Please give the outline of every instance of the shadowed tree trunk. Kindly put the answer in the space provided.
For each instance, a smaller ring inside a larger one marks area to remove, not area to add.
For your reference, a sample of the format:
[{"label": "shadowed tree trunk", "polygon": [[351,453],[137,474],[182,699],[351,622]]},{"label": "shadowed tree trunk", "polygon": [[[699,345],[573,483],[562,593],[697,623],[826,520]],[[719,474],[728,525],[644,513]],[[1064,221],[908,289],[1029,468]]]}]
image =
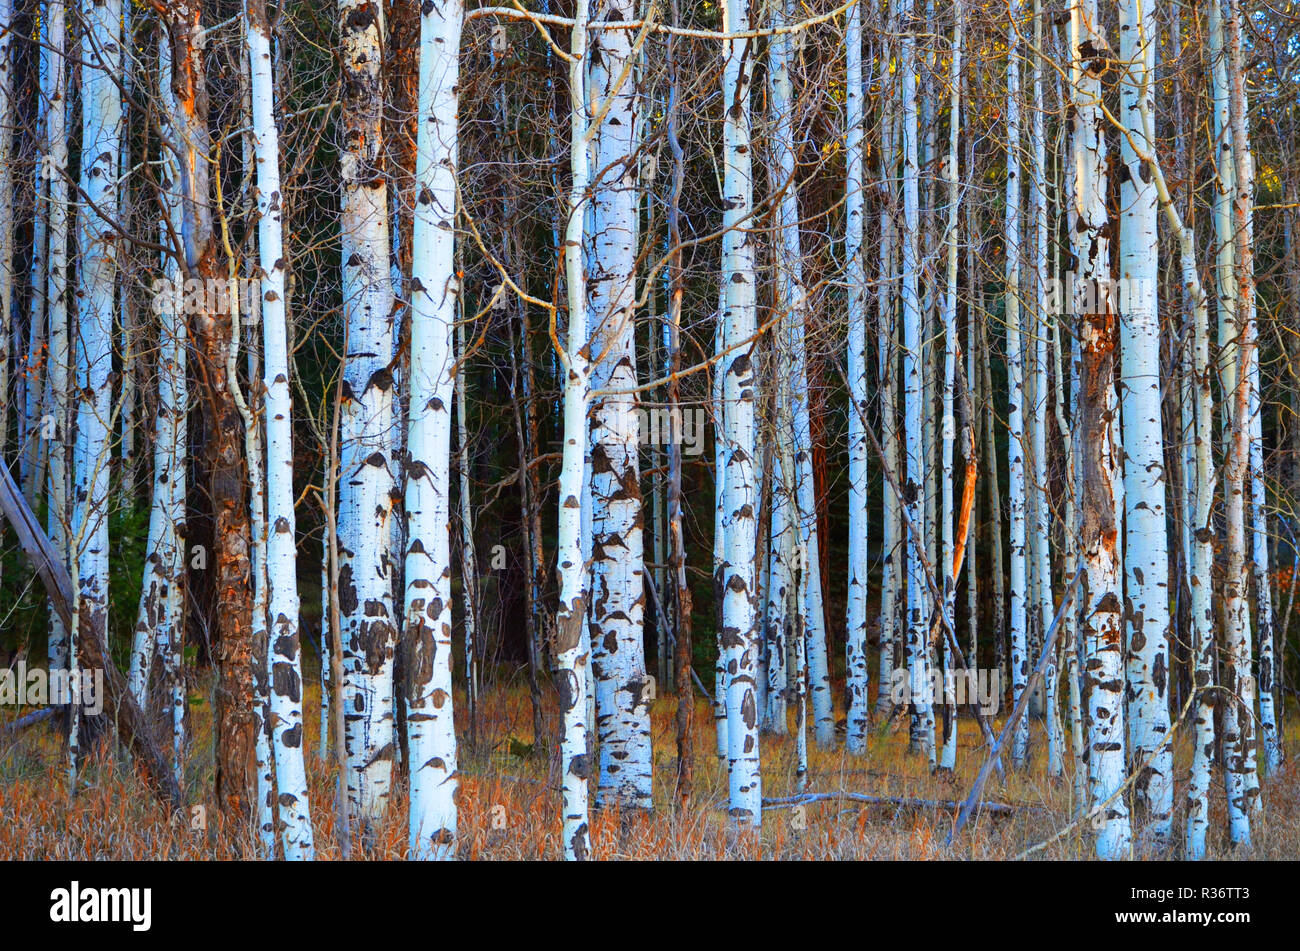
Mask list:
[{"label": "shadowed tree trunk", "polygon": [[[191,317],[190,326],[202,427],[200,467],[212,509],[214,549],[207,560],[215,575],[211,614],[219,675],[216,709],[216,795],[219,806],[229,817],[242,820],[249,816],[256,776],[249,509],[247,496],[248,474],[244,452],[244,425],[232,388],[238,384],[227,374],[233,329],[231,315],[219,302],[226,296],[204,294],[202,306]],[[199,5],[185,1],[166,4],[162,12],[170,34],[175,131],[174,145],[179,149],[185,276],[215,287],[225,277],[218,260],[210,172],[211,145],[208,130],[208,100],[204,69]]]}]

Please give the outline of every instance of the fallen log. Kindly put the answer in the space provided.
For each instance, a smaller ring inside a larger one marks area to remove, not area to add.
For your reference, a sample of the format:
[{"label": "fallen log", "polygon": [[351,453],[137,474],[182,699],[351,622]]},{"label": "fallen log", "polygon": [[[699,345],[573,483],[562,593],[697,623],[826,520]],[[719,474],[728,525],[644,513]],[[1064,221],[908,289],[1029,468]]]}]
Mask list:
[{"label": "fallen log", "polygon": [[[905,808],[920,808],[936,810],[958,810],[965,804],[961,801],[951,800],[934,800],[911,797],[889,796],[876,796],[851,792],[831,792],[827,793],[809,793],[788,797],[763,799],[763,808],[781,808],[825,801],[848,801],[872,805],[893,806]],[[978,805],[981,810],[989,813],[1009,815],[1021,810],[1034,808],[996,802],[985,802]]]},{"label": "fallen log", "polygon": [[0,724],[0,732],[17,732],[27,727],[38,723],[50,718],[57,712],[57,708],[50,706],[27,714],[8,724]]}]

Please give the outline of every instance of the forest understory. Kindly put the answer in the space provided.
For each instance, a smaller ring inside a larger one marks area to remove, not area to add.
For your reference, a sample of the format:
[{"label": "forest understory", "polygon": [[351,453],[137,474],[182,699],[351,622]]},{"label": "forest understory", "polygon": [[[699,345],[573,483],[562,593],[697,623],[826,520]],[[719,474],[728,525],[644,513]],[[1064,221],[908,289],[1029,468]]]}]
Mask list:
[{"label": "forest understory", "polygon": [[[1047,778],[1043,720],[1033,717],[1027,767],[991,776],[980,801],[1013,809],[974,815],[952,845],[946,844],[958,810],[986,757],[974,718],[961,716],[956,769],[931,771],[924,756],[908,755],[907,717],[899,715],[871,730],[866,757],[847,755],[842,744],[843,709],[836,709],[841,743],[832,750],[809,745],[807,789],[799,793],[793,713],[790,735],[761,737],[765,805],[761,836],[737,838],[727,825],[727,764],[711,754],[714,724],[711,706],[696,692],[693,729],[698,744],[693,797],[684,805],[676,801],[675,696],[667,694],[650,704],[655,750],[653,811],[591,810],[592,858],[609,860],[1094,860],[1087,820],[1078,822],[1071,777]],[[196,798],[188,811],[170,815],[111,742],[88,752],[75,801],[69,802],[61,737],[46,724],[16,734],[0,734],[0,860],[233,860],[256,854],[256,843],[225,833],[219,810]],[[531,732],[528,690],[508,687],[484,692],[477,743],[461,734],[457,858],[464,860],[562,860],[559,758],[553,738],[537,743]],[[1206,859],[1275,861],[1300,855],[1300,771],[1291,757],[1262,789],[1265,804],[1248,848],[1233,848],[1225,835],[1210,835]],[[320,756],[318,718],[308,716],[307,770],[318,860],[340,859],[333,805],[339,770]],[[353,860],[401,860],[407,855],[407,795],[404,777],[369,842],[353,841]],[[187,760],[187,789],[210,790],[213,772],[211,707],[205,703],[191,706],[192,749]],[[1210,788],[1210,827],[1217,832],[1228,828],[1223,787]],[[1192,761],[1190,743],[1183,739],[1174,745],[1177,784],[1181,789]],[[305,709],[318,709],[319,681],[308,662]],[[1287,746],[1300,740],[1300,718],[1291,704],[1285,714]],[[1178,858],[1139,840],[1134,842],[1133,859]],[[543,694],[548,721],[558,714],[552,690]],[[853,801],[853,795],[904,801],[875,804]],[[768,801],[817,796],[814,801],[774,804]],[[1174,823],[1186,821],[1180,803]],[[993,717],[995,733],[1006,720]]]}]

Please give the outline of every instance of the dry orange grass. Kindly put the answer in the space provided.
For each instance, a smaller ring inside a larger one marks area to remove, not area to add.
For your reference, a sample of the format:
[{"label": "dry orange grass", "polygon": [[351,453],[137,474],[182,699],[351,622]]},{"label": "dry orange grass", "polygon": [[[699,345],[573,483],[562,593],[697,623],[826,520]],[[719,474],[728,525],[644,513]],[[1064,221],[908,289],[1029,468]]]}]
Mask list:
[{"label": "dry orange grass", "polygon": [[[695,794],[687,807],[675,801],[675,697],[666,694],[653,704],[656,811],[650,815],[620,815],[614,810],[592,811],[592,840],[595,857],[606,859],[1008,859],[1050,839],[1073,821],[1075,806],[1070,778],[1054,782],[1046,778],[1041,723],[1034,722],[1034,761],[1028,770],[991,777],[983,798],[1021,807],[1011,816],[986,815],[969,823],[951,848],[945,844],[955,817],[953,810],[863,805],[842,799],[766,810],[760,838],[736,841],[727,833],[725,765],[716,758],[712,711],[697,695],[695,721],[697,761]],[[246,834],[224,827],[221,815],[204,803],[212,788],[212,721],[208,707],[193,708],[186,784],[190,802],[202,811],[169,817],[110,742],[98,747],[82,769],[75,796],[70,798],[61,742],[48,724],[0,737],[0,859],[230,859],[257,854]],[[460,736],[459,857],[470,860],[560,859],[562,853],[557,759],[548,742],[534,743],[527,693],[504,689],[486,692],[476,746]],[[908,755],[905,721],[891,728],[872,737],[866,757],[810,747],[808,790],[957,801],[965,797],[983,760],[976,723],[962,719],[956,774],[932,774],[921,757]],[[1223,834],[1226,824],[1222,787],[1212,789],[1212,858],[1300,858],[1300,777],[1292,760],[1264,788],[1264,815],[1253,824],[1254,848],[1248,853],[1225,852]],[[334,832],[336,767],[318,758],[318,690],[308,678],[308,769],[319,858],[339,858]],[[387,815],[364,845],[354,838],[354,859],[400,859],[406,855],[406,788],[399,782]],[[793,737],[761,738],[765,797],[794,795],[795,751]],[[1045,858],[1089,858],[1092,853],[1085,823],[1030,855]],[[1185,740],[1177,748],[1180,796],[1185,784],[1190,751]],[[1293,725],[1287,738],[1293,751],[1300,737]]]}]

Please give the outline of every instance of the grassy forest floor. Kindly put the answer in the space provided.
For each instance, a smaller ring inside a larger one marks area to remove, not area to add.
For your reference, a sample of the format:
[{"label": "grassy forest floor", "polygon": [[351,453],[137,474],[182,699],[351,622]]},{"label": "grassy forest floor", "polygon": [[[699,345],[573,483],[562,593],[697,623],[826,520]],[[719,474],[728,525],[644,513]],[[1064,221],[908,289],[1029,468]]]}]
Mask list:
[{"label": "grassy forest floor", "polygon": [[[766,809],[760,841],[743,846],[728,841],[725,766],[715,755],[714,724],[709,706],[697,692],[694,719],[696,746],[695,796],[688,807],[675,805],[675,696],[663,694],[653,704],[656,812],[627,818],[610,811],[592,810],[594,856],[605,859],[1007,859],[1023,855],[1067,860],[1092,856],[1085,822],[1058,836],[1074,819],[1073,785],[1068,775],[1055,783],[1045,776],[1045,741],[1040,720],[1033,723],[1032,767],[988,780],[983,799],[1017,807],[1013,814],[975,817],[950,848],[945,844],[956,810],[833,801]],[[83,768],[75,800],[70,801],[61,739],[49,721],[14,734],[0,731],[0,859],[230,859],[253,854],[247,841],[225,829],[214,808],[170,817],[110,742],[99,744]],[[485,691],[477,745],[469,746],[463,693],[456,697],[460,734],[459,854],[462,859],[561,859],[558,760],[547,743],[534,743],[527,690],[499,687]],[[840,734],[837,750],[821,751],[810,743],[808,791],[936,800],[964,800],[983,760],[976,721],[961,718],[956,774],[931,774],[923,757],[908,754],[906,720],[901,717],[872,737],[866,757],[848,757]],[[1264,810],[1252,824],[1253,850],[1234,853],[1225,851],[1225,804],[1221,782],[1212,788],[1211,858],[1293,859],[1300,855],[1300,774],[1294,756],[1264,787]],[[308,769],[319,859],[338,859],[340,849],[333,835],[336,767],[319,759],[319,682],[307,671]],[[190,802],[201,807],[212,789],[212,715],[207,701],[191,706],[187,784]],[[388,813],[366,848],[354,847],[354,858],[403,859],[407,840],[404,784],[398,781]],[[761,742],[765,798],[795,794],[795,739],[765,735]],[[1185,736],[1177,745],[1176,827],[1181,841],[1183,795],[1191,752]],[[1288,710],[1287,748],[1296,751],[1300,736],[1295,710]],[[1148,847],[1138,847],[1136,857],[1156,857]],[[546,695],[548,723],[556,711]]]}]

